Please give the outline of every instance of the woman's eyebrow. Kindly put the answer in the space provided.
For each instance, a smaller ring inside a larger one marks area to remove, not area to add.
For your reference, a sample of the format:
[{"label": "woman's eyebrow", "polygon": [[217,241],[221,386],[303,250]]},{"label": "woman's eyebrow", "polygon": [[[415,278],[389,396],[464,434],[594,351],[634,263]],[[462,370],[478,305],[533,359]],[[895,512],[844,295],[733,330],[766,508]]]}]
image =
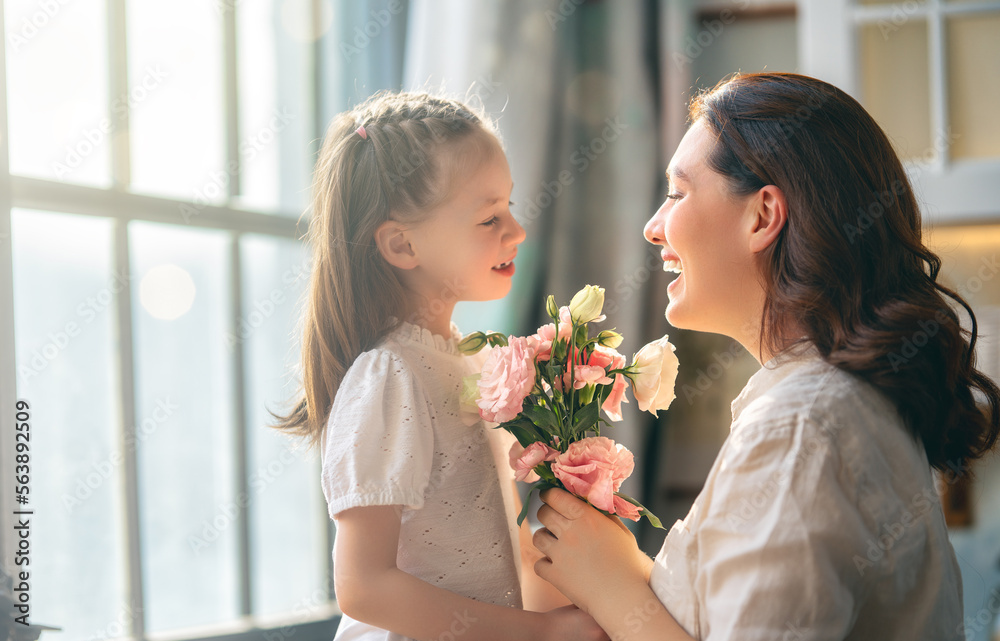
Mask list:
[{"label": "woman's eyebrow", "polygon": [[687,173],[680,167],[675,166],[673,167],[668,167],[666,172],[666,176],[668,180],[681,180],[689,183],[689,177]]}]

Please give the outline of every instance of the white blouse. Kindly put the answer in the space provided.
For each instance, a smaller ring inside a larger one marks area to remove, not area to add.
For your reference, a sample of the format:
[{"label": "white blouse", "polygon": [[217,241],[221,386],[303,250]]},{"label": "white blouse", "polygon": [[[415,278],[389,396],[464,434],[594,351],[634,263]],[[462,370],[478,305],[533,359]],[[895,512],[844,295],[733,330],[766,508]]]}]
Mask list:
[{"label": "white blouse", "polygon": [[813,347],[772,360],[753,376],[732,405],[733,427],[686,519],[675,522],[656,558],[649,585],[689,635],[702,640],[855,640],[904,641],[964,639],[960,571],[948,535],[930,467],[921,444],[910,435],[890,401],[869,384],[822,361]]},{"label": "white blouse", "polygon": [[[454,326],[448,340],[414,324],[403,323],[375,348],[360,355],[346,373],[334,401],[323,442],[322,484],[331,519],[350,507],[403,505],[397,561],[398,568],[431,584],[483,602],[521,608],[519,553],[513,498],[513,472],[506,463],[508,443],[498,431],[489,429],[476,413],[460,410],[461,378],[478,370],[477,360],[463,356],[456,346],[461,337]],[[343,616],[335,639],[400,641],[405,638]]]}]

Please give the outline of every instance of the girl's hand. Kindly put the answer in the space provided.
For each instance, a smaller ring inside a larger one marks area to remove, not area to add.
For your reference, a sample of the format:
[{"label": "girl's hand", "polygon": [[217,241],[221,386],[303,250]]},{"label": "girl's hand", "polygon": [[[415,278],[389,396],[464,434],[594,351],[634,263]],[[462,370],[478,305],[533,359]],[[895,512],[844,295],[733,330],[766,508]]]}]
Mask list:
[{"label": "girl's hand", "polygon": [[608,517],[566,491],[553,488],[542,493],[541,498],[545,505],[539,509],[538,518],[545,527],[535,533],[532,540],[535,546],[546,557],[535,563],[535,573],[554,585],[585,612],[594,613],[594,606],[611,600],[610,596],[622,593],[641,584],[644,588],[648,583],[653,561],[639,549],[634,537],[619,519]]},{"label": "girl's hand", "polygon": [[569,605],[551,610],[546,613],[547,625],[550,631],[546,634],[545,638],[551,641],[609,641],[609,637],[591,616],[573,605]]}]

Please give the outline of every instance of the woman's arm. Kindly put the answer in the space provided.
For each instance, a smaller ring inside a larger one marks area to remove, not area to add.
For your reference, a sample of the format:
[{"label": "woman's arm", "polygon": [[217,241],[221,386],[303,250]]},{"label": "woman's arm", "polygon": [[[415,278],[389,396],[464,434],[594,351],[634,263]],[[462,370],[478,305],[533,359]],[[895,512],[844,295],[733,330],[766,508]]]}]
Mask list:
[{"label": "woman's arm", "polygon": [[447,634],[485,641],[520,640],[595,640],[607,638],[591,617],[572,606],[545,613],[530,612],[479,602],[429,584],[397,568],[396,561],[400,526],[401,508],[397,506],[356,507],[338,514],[334,554],[335,587],[339,604],[343,612],[354,619],[416,639],[435,640]]},{"label": "woman's arm", "polygon": [[654,562],[639,549],[633,536],[618,519],[609,518],[567,492],[553,489],[543,493],[542,500],[547,504],[539,510],[538,516],[545,528],[536,532],[533,539],[536,547],[546,556],[534,566],[538,575],[556,586],[584,611],[590,614],[615,641],[687,641],[692,639],[677,623],[663,606],[649,586],[649,577]]}]

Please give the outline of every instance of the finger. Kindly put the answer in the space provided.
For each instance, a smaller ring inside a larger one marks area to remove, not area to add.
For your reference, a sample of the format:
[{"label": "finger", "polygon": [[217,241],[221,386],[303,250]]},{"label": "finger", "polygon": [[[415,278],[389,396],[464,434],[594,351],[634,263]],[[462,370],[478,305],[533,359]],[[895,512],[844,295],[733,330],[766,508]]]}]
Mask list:
[{"label": "finger", "polygon": [[553,575],[553,564],[550,558],[543,557],[534,564],[534,570],[537,576],[551,583],[551,579]]},{"label": "finger", "polygon": [[539,521],[557,538],[561,537],[570,524],[569,520],[549,505],[543,505],[538,511],[537,516]]},{"label": "finger", "polygon": [[584,515],[587,504],[567,491],[556,488],[552,488],[540,494],[542,501],[553,508],[557,512],[569,519],[577,519]]},{"label": "finger", "polygon": [[629,529],[619,517],[613,515],[609,517],[617,523],[620,528],[632,536],[632,532]]},{"label": "finger", "polygon": [[552,550],[557,539],[547,528],[541,528],[534,533],[532,537],[532,543],[536,549],[547,556]]}]

